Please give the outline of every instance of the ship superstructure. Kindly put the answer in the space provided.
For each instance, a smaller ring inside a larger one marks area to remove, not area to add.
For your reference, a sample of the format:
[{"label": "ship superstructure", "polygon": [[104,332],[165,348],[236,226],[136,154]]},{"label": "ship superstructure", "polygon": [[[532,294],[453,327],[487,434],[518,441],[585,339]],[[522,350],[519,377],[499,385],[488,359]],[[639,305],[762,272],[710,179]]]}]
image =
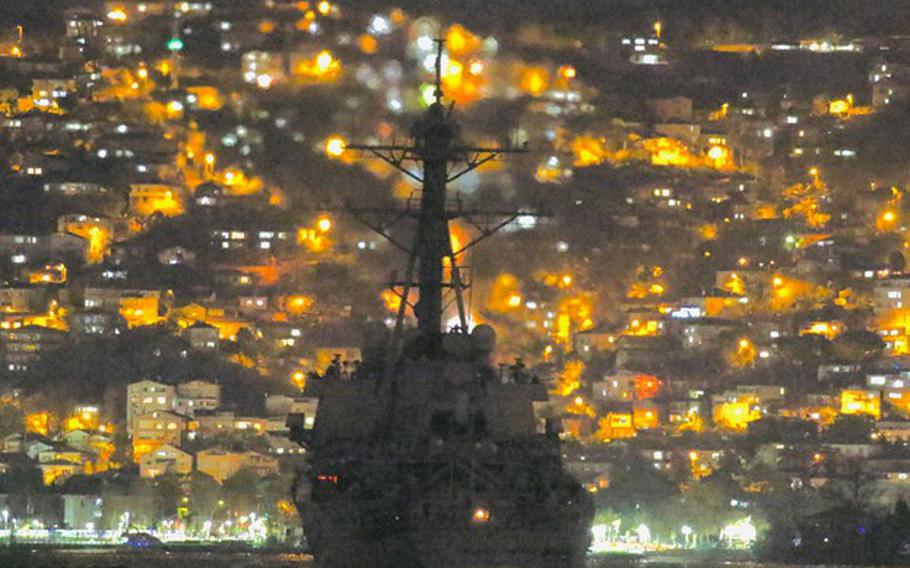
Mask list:
[{"label": "ship superstructure", "polygon": [[[482,324],[469,331],[462,291],[469,285],[458,259],[475,241],[453,251],[448,222],[459,217],[478,228],[482,240],[523,213],[481,213],[447,205],[446,184],[485,162],[517,149],[463,146],[451,109],[444,105],[440,77],[442,42],[437,60],[436,100],[413,126],[411,145],[347,146],[385,160],[422,184],[419,205],[401,211],[391,219],[414,219],[416,228],[411,246],[397,245],[409,254],[404,276],[390,285],[402,300],[393,334],[383,342],[384,361],[366,361],[357,372],[348,374],[335,367],[307,388],[317,391],[319,403],[313,431],[304,431],[302,416],[291,417],[292,437],[306,446],[309,458],[295,485],[295,497],[317,565],[324,568],[397,567],[411,568],[580,567],[589,544],[593,510],[588,493],[563,470],[556,428],[542,427],[534,412],[535,403],[547,401],[547,388],[520,365],[495,370],[490,361],[497,339],[493,328]],[[390,222],[379,221],[367,210],[349,210],[391,241]],[[447,291],[458,311],[458,325],[442,329]],[[406,335],[404,325],[409,307],[417,320],[416,334]],[[410,305],[411,289],[417,289],[417,303]],[[421,165],[419,175],[404,164]]]}]

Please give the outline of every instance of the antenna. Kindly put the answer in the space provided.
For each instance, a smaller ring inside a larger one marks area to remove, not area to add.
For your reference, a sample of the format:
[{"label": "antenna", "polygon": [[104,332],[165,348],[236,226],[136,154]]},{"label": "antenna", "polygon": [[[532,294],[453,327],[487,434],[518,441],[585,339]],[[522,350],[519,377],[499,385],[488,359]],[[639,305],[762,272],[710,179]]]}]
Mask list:
[{"label": "antenna", "polygon": [[442,89],[442,62],[443,48],[446,40],[438,38],[433,40],[437,45],[437,54],[435,64],[435,89],[434,94],[437,103],[441,103],[444,93]]},{"label": "antenna", "polygon": [[[463,294],[472,286],[459,261],[461,255],[522,215],[530,214],[523,211],[482,211],[464,208],[457,198],[451,205],[447,203],[447,185],[484,164],[505,155],[523,153],[526,149],[509,146],[479,147],[462,143],[458,135],[458,125],[443,107],[442,60],[444,41],[437,38],[435,102],[415,124],[412,131],[414,139],[411,143],[384,145],[348,144],[345,149],[365,152],[388,163],[403,174],[421,184],[419,203],[413,205],[409,202],[404,210],[357,208],[348,207],[344,210],[409,255],[404,277],[390,283],[390,288],[401,300],[388,352],[386,375],[390,377],[401,343],[406,309],[410,308],[417,321],[418,335],[416,351],[432,358],[442,354],[443,315],[446,310],[444,295],[453,294],[458,313],[457,332],[468,333],[468,317]],[[461,218],[479,232],[479,236],[455,250],[450,239],[449,222]],[[394,225],[407,218],[417,222],[411,243],[399,241],[390,231]],[[418,301],[412,305],[409,294],[411,290],[418,290]],[[406,165],[415,163],[422,166],[419,171],[414,171]]]}]

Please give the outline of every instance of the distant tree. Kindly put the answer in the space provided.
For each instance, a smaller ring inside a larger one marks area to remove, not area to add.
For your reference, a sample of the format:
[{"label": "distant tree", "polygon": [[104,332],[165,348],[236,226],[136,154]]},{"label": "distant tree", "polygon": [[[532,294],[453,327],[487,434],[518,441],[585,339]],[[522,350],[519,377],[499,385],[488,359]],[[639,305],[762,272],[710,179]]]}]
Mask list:
[{"label": "distant tree", "polygon": [[261,346],[252,332],[248,328],[243,328],[237,332],[237,338],[236,342],[240,353],[255,360],[262,352]]},{"label": "distant tree", "polygon": [[[717,479],[712,475],[710,478],[689,485],[687,490],[678,498],[686,511],[686,519],[697,534],[706,535],[717,535],[723,527],[737,518],[741,517],[741,513],[733,508],[730,504],[743,493],[738,484],[729,479]],[[686,523],[685,519],[680,519],[681,524]]]},{"label": "distant tree", "polygon": [[839,415],[823,434],[823,438],[830,442],[839,443],[868,443],[874,428],[874,422],[872,418],[868,416],[856,415]]},{"label": "distant tree", "polygon": [[791,553],[795,536],[800,534],[801,524],[805,518],[831,508],[834,503],[821,493],[810,488],[792,488],[786,476],[780,475],[781,483],[769,485],[768,490],[756,494],[756,511],[769,523],[769,529],[763,535],[755,551],[762,557],[785,558]]},{"label": "distant tree", "polygon": [[20,463],[14,462],[5,473],[0,474],[0,493],[29,494],[40,493],[44,488],[43,477],[42,470],[29,461],[24,460]]},{"label": "distant tree", "polygon": [[888,258],[891,271],[901,273],[899,272],[903,272],[906,266],[906,262],[904,254],[900,251],[896,251],[891,252]]},{"label": "distant tree", "polygon": [[116,429],[112,440],[114,444],[115,451],[111,459],[118,464],[126,464],[131,463],[133,458],[132,453],[132,446],[129,434],[124,427]]},{"label": "distant tree", "polygon": [[830,483],[826,485],[825,492],[835,502],[857,513],[868,512],[875,502],[881,491],[877,484],[878,476],[867,467],[866,460],[861,458],[844,458],[835,460],[831,468],[833,472],[833,478]]},{"label": "distant tree", "polygon": [[837,356],[852,362],[857,362],[878,357],[885,348],[885,343],[878,335],[870,331],[863,329],[848,330],[837,337],[834,342],[834,349]]},{"label": "distant tree", "polygon": [[190,523],[194,524],[195,530],[201,530],[202,524],[208,521],[213,521],[216,514],[220,509],[219,502],[221,498],[221,488],[217,481],[207,475],[198,472],[194,472],[188,477],[189,485],[188,506]]},{"label": "distant tree", "polygon": [[182,487],[182,477],[175,474],[168,473],[155,478],[152,483],[153,488],[156,499],[157,519],[166,519],[174,516],[178,505],[183,494]]},{"label": "distant tree", "polygon": [[820,335],[814,334],[792,337],[778,342],[781,361],[800,366],[813,366],[831,359],[833,352],[832,342]]},{"label": "distant tree", "polygon": [[258,511],[261,505],[260,498],[260,477],[254,472],[248,469],[242,469],[235,474],[223,482],[222,487],[222,495],[225,502],[225,506],[232,510],[249,511]]},{"label": "distant tree", "polygon": [[631,455],[612,473],[609,488],[598,493],[598,498],[622,516],[625,522],[638,522],[637,519],[644,518],[647,511],[657,511],[659,506],[678,494],[678,488],[672,481],[650,464],[635,455]]},{"label": "distant tree", "polygon": [[893,512],[879,522],[872,532],[870,548],[875,564],[899,564],[902,559],[901,549],[910,533],[910,508],[904,499],[899,499],[895,505]]},{"label": "distant tree", "polygon": [[812,422],[794,418],[766,417],[749,424],[747,441],[755,446],[770,443],[803,443],[816,437],[817,431],[817,425]]},{"label": "distant tree", "polygon": [[0,407],[0,438],[5,437],[11,434],[22,432],[24,429],[24,416],[20,409],[9,405],[4,405]]}]

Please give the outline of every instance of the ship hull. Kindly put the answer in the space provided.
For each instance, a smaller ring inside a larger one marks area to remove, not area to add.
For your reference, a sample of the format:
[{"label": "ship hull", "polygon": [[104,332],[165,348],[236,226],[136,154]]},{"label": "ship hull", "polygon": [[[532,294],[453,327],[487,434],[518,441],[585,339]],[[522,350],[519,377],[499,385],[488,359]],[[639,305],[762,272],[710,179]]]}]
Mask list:
[{"label": "ship hull", "polygon": [[455,527],[410,527],[398,517],[392,516],[381,526],[365,526],[360,522],[351,523],[352,519],[360,518],[362,512],[355,503],[334,501],[331,507],[316,506],[312,503],[300,503],[307,540],[319,568],[395,567],[400,568],[582,568],[590,540],[590,533],[586,526],[544,526],[532,528],[508,528],[494,525]]}]

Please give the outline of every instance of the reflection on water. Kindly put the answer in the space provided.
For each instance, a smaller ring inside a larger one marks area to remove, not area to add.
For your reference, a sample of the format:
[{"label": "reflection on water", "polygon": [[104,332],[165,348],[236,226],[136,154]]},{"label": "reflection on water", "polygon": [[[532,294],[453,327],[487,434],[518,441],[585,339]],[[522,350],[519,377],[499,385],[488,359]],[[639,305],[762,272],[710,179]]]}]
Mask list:
[{"label": "reflection on water", "polygon": [[5,568],[307,568],[312,566],[312,557],[306,554],[291,553],[180,551],[147,550],[137,551],[117,549],[19,550],[13,552],[0,548],[0,567]]},{"label": "reflection on water", "polygon": [[[0,568],[313,568],[312,558],[309,554],[247,551],[149,550],[136,551],[112,548],[78,549],[5,549],[0,543]],[[619,568],[635,566],[641,568],[779,568],[779,565],[738,561],[734,562],[692,556],[656,557],[612,557],[590,558],[587,568]]]}]

